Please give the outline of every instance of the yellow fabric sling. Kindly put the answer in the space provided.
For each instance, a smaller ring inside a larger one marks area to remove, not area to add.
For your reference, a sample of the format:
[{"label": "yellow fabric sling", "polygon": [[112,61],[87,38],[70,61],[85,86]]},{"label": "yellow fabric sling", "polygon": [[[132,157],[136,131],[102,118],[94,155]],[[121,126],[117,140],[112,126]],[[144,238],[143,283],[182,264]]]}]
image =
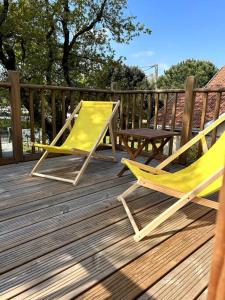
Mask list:
[{"label": "yellow fabric sling", "polygon": [[[147,172],[132,164],[132,161],[124,159],[123,161],[131,171],[135,175],[137,179],[143,179],[148,180],[154,183],[185,193],[189,192],[199,184],[208,178],[217,171],[225,165],[225,131],[212,147],[201,157],[195,162],[189,166],[177,172],[173,173],[154,175]],[[214,182],[205,188],[198,196],[204,197],[213,193],[219,190],[222,184],[222,176]]]},{"label": "yellow fabric sling", "polygon": [[69,135],[65,141],[61,146],[55,146],[40,144],[35,143],[34,146],[37,147],[42,148],[50,152],[56,153],[71,154],[73,153],[73,149],[78,149],[84,151],[90,152],[96,143],[101,133],[112,113],[113,107],[113,102],[93,101],[83,101],[82,105],[77,118],[73,127]]}]

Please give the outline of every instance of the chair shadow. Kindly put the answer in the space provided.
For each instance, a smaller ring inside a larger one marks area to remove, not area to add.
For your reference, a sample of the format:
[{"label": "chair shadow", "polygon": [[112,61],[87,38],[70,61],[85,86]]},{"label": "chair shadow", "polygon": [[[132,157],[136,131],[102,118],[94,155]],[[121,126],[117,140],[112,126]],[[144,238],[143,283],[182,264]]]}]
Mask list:
[{"label": "chair shadow", "polygon": [[[172,230],[163,230],[163,232],[158,233],[154,233],[154,231],[147,236],[142,239],[145,240],[150,240],[152,239],[175,234],[180,231],[188,232],[189,231],[200,228],[205,227],[212,225],[216,223],[216,211],[212,209],[205,212],[205,215],[201,216],[202,223],[198,225],[190,224],[189,223],[188,227],[185,227],[180,230],[176,229]],[[146,224],[143,226],[141,225],[141,221],[139,218],[135,218],[135,214],[133,214],[135,221],[140,229],[144,227]],[[195,218],[191,218],[189,214],[185,213],[181,208],[178,212],[180,211],[182,214],[186,215],[187,218],[193,220],[194,223],[197,219]],[[210,211],[215,211],[215,217],[213,220],[209,220],[209,216],[208,215]],[[187,204],[187,205],[183,207],[186,207],[191,204]],[[160,227],[161,225],[159,225],[159,229]],[[197,205],[199,204],[194,204]]]}]

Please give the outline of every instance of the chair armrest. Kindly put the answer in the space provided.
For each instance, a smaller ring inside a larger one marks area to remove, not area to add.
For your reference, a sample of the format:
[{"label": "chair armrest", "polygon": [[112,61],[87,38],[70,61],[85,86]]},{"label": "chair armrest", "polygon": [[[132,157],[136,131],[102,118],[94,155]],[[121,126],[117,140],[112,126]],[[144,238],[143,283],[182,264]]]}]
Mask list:
[{"label": "chair armrest", "polygon": [[220,117],[210,125],[198,133],[198,135],[197,135],[184,145],[178,150],[173,154],[170,156],[157,166],[157,168],[162,169],[170,163],[193,145],[199,141],[210,132],[215,128],[225,121],[225,115],[223,115]]},{"label": "chair armrest", "polygon": [[155,168],[148,165],[143,164],[136,161],[131,160],[123,158],[122,158],[121,162],[124,163],[125,163],[125,160],[130,162],[134,165],[140,169],[141,169],[150,173],[153,174],[157,175],[158,174],[167,174],[170,172],[166,172],[166,171]]}]

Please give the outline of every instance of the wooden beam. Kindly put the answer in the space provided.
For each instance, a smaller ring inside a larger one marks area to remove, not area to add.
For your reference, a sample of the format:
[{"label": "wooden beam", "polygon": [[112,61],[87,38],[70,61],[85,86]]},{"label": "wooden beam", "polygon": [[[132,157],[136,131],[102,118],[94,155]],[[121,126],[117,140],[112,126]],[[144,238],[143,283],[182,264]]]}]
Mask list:
[{"label": "wooden beam", "polygon": [[219,201],[219,209],[217,218],[216,231],[216,238],[214,247],[210,278],[209,284],[208,295],[208,300],[221,300],[225,298],[225,287],[224,283],[225,273],[225,217],[224,219],[225,213],[225,172],[224,174],[223,185],[220,192]]},{"label": "wooden beam", "polygon": [[2,151],[2,148],[1,135],[0,136],[0,157],[1,159],[3,155]]},{"label": "wooden beam", "polygon": [[[195,96],[194,89],[196,85],[196,80],[194,76],[189,76],[186,81],[185,100],[184,107],[183,122],[181,138],[181,147],[185,144],[190,140],[192,131],[192,125],[194,108]],[[180,158],[180,162],[182,163],[186,163],[187,155],[187,153],[184,153]]]},{"label": "wooden beam", "polygon": [[23,146],[22,135],[21,114],[21,100],[20,87],[19,76],[19,72],[15,71],[8,71],[8,78],[11,85],[10,92],[11,115],[12,119],[12,133],[13,137],[12,141],[13,145],[13,155],[15,160],[19,162],[19,161],[23,161]]},{"label": "wooden beam", "polygon": [[142,170],[146,171],[152,174],[166,174],[169,173],[163,170],[159,169],[158,169],[148,165],[146,165],[142,163],[135,161],[123,158],[122,159],[121,161],[124,165],[126,160],[127,161],[128,161],[134,165]]},{"label": "wooden beam", "polygon": [[[168,195],[173,196],[180,198],[179,200],[172,205],[166,210],[157,217],[143,228],[137,233],[135,234],[134,239],[136,242],[141,240],[151,232],[157,227],[171,216],[177,211],[184,206],[189,202],[194,200],[201,191],[207,186],[213,182],[222,175],[224,171],[224,167],[223,167],[201,183],[191,191],[185,194],[174,190],[164,186],[157,183],[157,184],[151,182],[143,179],[138,179],[138,184],[145,187],[164,193]],[[210,200],[204,198],[197,202],[207,207],[210,202],[210,208],[212,208]],[[225,251],[225,244],[223,249]]]},{"label": "wooden beam", "polygon": [[[116,131],[117,131],[118,127],[118,111],[117,111],[111,123],[111,126],[110,131],[111,129],[110,136],[112,140],[113,138],[113,142],[111,139],[111,143],[114,145],[118,144],[117,143],[117,135],[113,133]],[[111,100],[115,102],[116,101],[119,99],[118,94],[116,97],[115,91],[118,90],[119,87],[118,82],[112,82],[111,85],[112,94]]]}]

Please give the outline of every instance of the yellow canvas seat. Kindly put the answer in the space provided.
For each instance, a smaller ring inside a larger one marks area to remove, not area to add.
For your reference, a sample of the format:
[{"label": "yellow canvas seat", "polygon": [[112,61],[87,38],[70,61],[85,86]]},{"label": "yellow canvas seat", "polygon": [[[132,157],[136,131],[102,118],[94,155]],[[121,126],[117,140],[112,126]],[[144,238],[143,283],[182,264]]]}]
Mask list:
[{"label": "yellow canvas seat", "polygon": [[[189,192],[213,174],[220,168],[224,166],[225,162],[224,160],[225,156],[225,131],[215,144],[200,158],[195,162],[189,166],[181,170],[174,173],[163,174],[155,175],[141,169],[134,164],[133,165],[133,161],[127,160],[123,160],[123,163],[127,165],[128,167],[136,177],[138,179],[150,180],[156,184],[159,184],[174,190],[185,193]],[[212,183],[203,190],[197,195],[203,197],[207,196],[218,191],[221,186],[222,178],[218,178],[215,182]]]},{"label": "yellow canvas seat", "polygon": [[[135,240],[140,240],[175,212],[190,201],[217,209],[218,203],[204,198],[203,198],[218,191],[222,185],[222,170],[224,169],[225,161],[225,132],[221,135],[214,145],[208,150],[206,148],[206,144],[205,135],[222,122],[225,121],[225,116],[223,116],[203,131],[192,140],[155,168],[144,165],[124,158],[122,161],[131,171],[137,179],[136,183],[118,198],[122,202],[124,206],[136,233]],[[166,211],[141,230],[140,231],[125,201],[125,197],[141,185],[181,199]],[[174,173],[165,172],[162,169],[197,141],[201,141],[204,143],[205,153],[195,162],[183,169]]]},{"label": "yellow canvas seat", "polygon": [[[32,171],[31,175],[34,175],[73,183],[74,185],[77,184],[87,165],[91,157],[96,155],[95,153],[96,149],[101,142],[108,128],[109,128],[112,144],[112,148],[114,155],[114,161],[115,159],[115,148],[111,122],[119,106],[119,102],[88,101],[81,101],[51,144],[47,145],[34,143],[33,146],[47,150]],[[39,173],[35,172],[37,168],[50,151],[51,153],[72,154],[77,154],[87,156],[87,157],[80,171],[78,171],[75,180],[71,180],[62,178]],[[64,143],[60,146],[55,145],[65,130],[69,127],[71,122],[78,113],[78,115],[70,132]]]},{"label": "yellow canvas seat", "polygon": [[73,154],[74,152],[72,148],[67,146],[54,146],[42,144],[36,143],[32,144],[36,147],[41,148],[47,150],[47,151],[52,153],[67,154]]}]

